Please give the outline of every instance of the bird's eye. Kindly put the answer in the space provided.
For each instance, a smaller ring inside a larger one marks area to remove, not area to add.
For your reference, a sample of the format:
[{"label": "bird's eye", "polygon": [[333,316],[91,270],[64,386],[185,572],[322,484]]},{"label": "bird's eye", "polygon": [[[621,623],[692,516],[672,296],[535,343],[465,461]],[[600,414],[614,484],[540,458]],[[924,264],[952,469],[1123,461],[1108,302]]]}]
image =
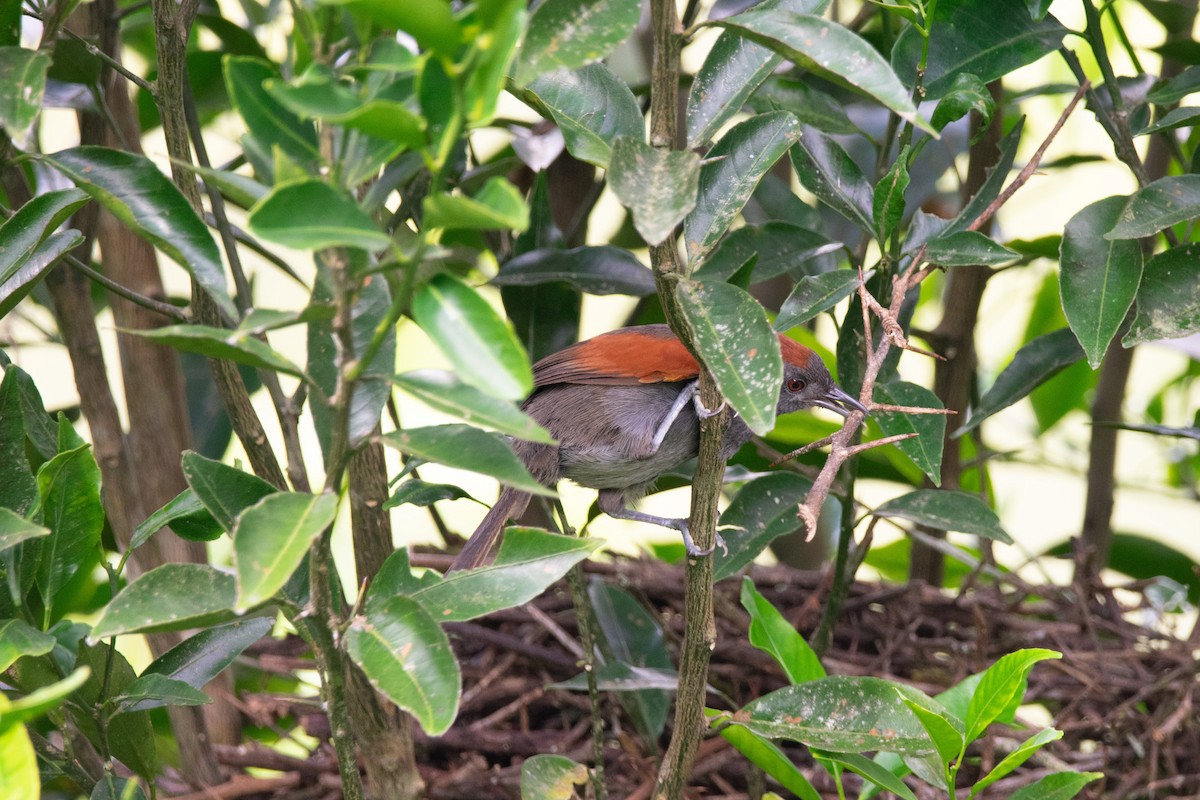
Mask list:
[{"label": "bird's eye", "polygon": [[799,378],[793,378],[788,379],[785,385],[787,390],[792,393],[800,393],[806,386],[805,381]]}]

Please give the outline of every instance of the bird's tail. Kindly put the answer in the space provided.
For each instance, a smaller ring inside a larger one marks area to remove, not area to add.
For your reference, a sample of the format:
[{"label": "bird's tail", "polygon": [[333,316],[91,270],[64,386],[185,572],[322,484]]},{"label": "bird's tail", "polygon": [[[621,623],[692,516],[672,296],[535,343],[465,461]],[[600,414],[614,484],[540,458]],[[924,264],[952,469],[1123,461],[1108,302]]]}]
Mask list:
[{"label": "bird's tail", "polygon": [[452,571],[477,568],[491,561],[496,544],[509,519],[518,517],[523,513],[531,498],[530,494],[506,487],[492,508],[477,527],[449,568],[448,572]]}]

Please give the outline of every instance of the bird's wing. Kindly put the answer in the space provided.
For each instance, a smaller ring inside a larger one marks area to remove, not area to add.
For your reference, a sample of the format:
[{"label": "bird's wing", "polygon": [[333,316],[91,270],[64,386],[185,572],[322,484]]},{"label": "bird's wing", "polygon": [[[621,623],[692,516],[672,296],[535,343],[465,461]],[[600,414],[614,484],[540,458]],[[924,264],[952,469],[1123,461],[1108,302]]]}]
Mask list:
[{"label": "bird's wing", "polygon": [[650,383],[688,381],[699,375],[698,363],[665,325],[647,325],[613,331],[581,342],[540,360],[533,368],[535,385],[541,387],[557,384],[632,385]]}]

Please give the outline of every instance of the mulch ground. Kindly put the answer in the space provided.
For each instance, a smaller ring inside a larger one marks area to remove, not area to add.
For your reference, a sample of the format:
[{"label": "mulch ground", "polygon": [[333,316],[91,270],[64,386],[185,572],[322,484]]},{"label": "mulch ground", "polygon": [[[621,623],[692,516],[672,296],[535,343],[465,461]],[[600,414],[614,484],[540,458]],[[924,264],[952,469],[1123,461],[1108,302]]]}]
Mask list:
[{"label": "mulch ground", "polygon": [[[1191,629],[1173,637],[1147,627],[1138,584],[1099,591],[1085,603],[1063,588],[980,585],[952,593],[920,585],[854,584],[824,662],[830,674],[869,675],[906,681],[933,695],[1018,648],[1043,647],[1063,652],[1063,660],[1040,662],[1031,673],[1026,703],[1044,706],[1064,736],[1017,772],[986,790],[984,798],[1003,798],[1045,774],[1063,769],[1105,773],[1079,797],[1166,800],[1200,799],[1200,721],[1193,707],[1200,664],[1200,633]],[[584,763],[591,762],[590,716],[586,694],[546,688],[579,673],[577,629],[569,591],[562,583],[529,605],[470,622],[446,625],[464,671],[464,692],[458,722],[444,737],[416,735],[421,771],[430,798],[481,800],[519,797],[520,763],[538,753],[558,753]],[[748,644],[748,616],[738,602],[739,581],[727,580],[717,585],[718,644],[712,658],[709,682],[740,706],[786,683],[773,659]],[[307,761],[283,759],[264,747],[221,748],[221,760],[239,771],[252,764],[278,770],[278,778],[235,776],[228,785],[195,797],[339,798],[334,761],[324,748]],[[671,725],[658,745],[648,748],[613,697],[605,696],[603,710],[608,737],[605,755],[606,783],[612,798],[649,798],[657,768],[654,754],[665,749]],[[632,593],[657,613],[673,649],[683,633],[683,568],[638,560],[588,565],[588,569]],[[750,573],[759,588],[806,637],[816,628],[828,589],[826,576],[779,567],[755,568]],[[747,761],[719,736],[703,741],[688,792],[694,798],[745,798],[762,777],[749,773]],[[300,716],[307,730],[317,735],[328,727],[313,703],[265,695],[241,700],[260,715]],[[1030,733],[996,726],[972,753],[986,771]],[[787,749],[824,797],[837,798],[827,774],[798,747]],[[293,642],[263,642],[250,653],[264,659],[301,657]],[[919,798],[938,797],[914,785]],[[438,567],[435,556],[418,558]]]}]

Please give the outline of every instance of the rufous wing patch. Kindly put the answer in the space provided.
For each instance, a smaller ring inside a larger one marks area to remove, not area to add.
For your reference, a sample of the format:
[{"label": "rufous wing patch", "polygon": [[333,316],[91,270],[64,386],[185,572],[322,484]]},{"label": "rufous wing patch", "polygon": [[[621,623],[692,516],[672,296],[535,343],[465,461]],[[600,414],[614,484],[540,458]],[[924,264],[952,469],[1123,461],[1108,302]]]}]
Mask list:
[{"label": "rufous wing patch", "polygon": [[642,383],[679,382],[694,379],[699,371],[697,362],[665,325],[648,325],[616,330],[579,343],[542,359],[534,367],[535,386],[565,383],[607,385],[630,385]]}]

